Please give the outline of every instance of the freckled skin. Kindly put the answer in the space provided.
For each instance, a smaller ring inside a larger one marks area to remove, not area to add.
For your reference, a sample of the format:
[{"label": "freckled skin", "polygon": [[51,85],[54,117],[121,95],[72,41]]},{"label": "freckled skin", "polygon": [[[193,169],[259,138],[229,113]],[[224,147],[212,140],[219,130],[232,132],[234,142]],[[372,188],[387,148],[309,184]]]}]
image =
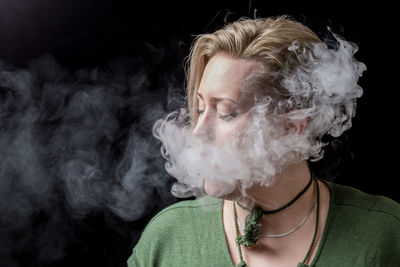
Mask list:
[{"label": "freckled skin", "polygon": [[[202,111],[199,115],[196,126],[193,132],[195,135],[208,134],[210,138],[218,144],[224,144],[233,134],[238,132],[246,126],[249,119],[249,114],[245,112],[249,107],[248,96],[245,96],[244,91],[241,85],[246,78],[255,68],[259,66],[258,62],[242,59],[236,59],[223,54],[217,54],[211,58],[205,68],[199,87],[198,92],[203,98],[199,97],[199,105],[198,109]],[[239,114],[234,118],[222,120],[221,115],[228,115],[234,112]],[[212,98],[227,98],[237,103],[235,104],[228,100],[224,100],[216,102]]]},{"label": "freckled skin", "polygon": [[[239,134],[247,126],[250,119],[250,115],[247,111],[251,105],[250,104],[251,95],[245,94],[242,86],[243,82],[252,72],[255,68],[259,67],[259,63],[250,60],[240,59],[236,59],[223,54],[217,54],[211,58],[205,68],[198,90],[198,94],[200,94],[198,111],[199,115],[193,134],[199,136],[205,136],[211,141],[220,146],[225,144],[235,135]],[[220,197],[222,191],[226,191],[227,184],[209,184],[206,180],[205,185],[205,190],[210,195]],[[215,98],[225,98],[220,101],[215,101]],[[227,99],[233,100],[236,104],[228,100]]]}]

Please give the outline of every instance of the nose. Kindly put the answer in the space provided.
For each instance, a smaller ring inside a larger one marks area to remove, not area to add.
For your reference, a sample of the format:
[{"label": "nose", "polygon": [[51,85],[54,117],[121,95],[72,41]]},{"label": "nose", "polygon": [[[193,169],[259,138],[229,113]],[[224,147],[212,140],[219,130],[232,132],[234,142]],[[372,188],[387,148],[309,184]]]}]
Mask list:
[{"label": "nose", "polygon": [[205,111],[205,112],[198,117],[196,124],[193,130],[193,135],[202,139],[209,140],[214,138],[213,124],[213,120],[209,113]]}]

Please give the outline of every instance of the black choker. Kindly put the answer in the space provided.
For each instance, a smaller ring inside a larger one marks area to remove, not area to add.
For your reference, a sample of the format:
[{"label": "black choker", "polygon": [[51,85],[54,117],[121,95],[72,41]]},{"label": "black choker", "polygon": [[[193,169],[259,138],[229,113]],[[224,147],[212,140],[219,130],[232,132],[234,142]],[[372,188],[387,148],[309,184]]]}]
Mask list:
[{"label": "black choker", "polygon": [[[263,214],[271,214],[276,213],[283,210],[291,205],[297,200],[308,190],[312,183],[313,174],[310,171],[310,180],[303,190],[298,193],[293,199],[283,206],[277,209],[273,210],[265,211],[263,209]],[[253,209],[248,208],[244,206],[237,202],[236,202],[241,208],[251,212]]]},{"label": "black choker", "polygon": [[[259,206],[253,209],[251,214],[246,217],[246,226],[244,232],[244,236],[239,235],[238,224],[237,225],[238,220],[236,211],[235,202],[233,202],[234,223],[236,232],[236,241],[238,248],[239,255],[240,261],[236,267],[247,267],[248,265],[244,262],[242,253],[241,246],[249,247],[253,247],[256,243],[258,241],[258,237],[260,225],[258,225],[258,221],[262,216],[262,210]],[[315,226],[312,240],[306,255],[302,262],[297,266],[306,266],[306,263],[309,259],[312,251],[316,242],[316,238],[318,234],[320,201],[320,193],[319,189],[318,180],[311,172],[311,180],[314,179],[316,184],[316,201],[317,205]],[[296,200],[294,200],[285,205],[286,207]],[[308,189],[309,185],[308,184],[303,191]]]}]

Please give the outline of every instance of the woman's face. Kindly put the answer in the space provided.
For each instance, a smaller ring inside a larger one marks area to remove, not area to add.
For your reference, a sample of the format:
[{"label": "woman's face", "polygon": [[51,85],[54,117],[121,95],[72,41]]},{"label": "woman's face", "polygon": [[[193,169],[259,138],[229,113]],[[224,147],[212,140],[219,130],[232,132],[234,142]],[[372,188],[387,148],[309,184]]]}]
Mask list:
[{"label": "woman's face", "polygon": [[207,140],[213,142],[217,145],[223,145],[235,135],[241,132],[249,121],[249,116],[248,111],[251,106],[251,93],[245,91],[244,85],[246,80],[254,69],[259,65],[253,61],[242,59],[235,59],[224,54],[215,54],[208,62],[205,68],[197,93],[199,103],[198,108],[198,119],[193,132],[194,135],[203,137]]},{"label": "woman's face", "polygon": [[[248,112],[252,105],[253,94],[246,89],[246,80],[255,68],[259,66],[257,62],[241,59],[235,59],[223,54],[217,54],[211,58],[205,68],[199,87],[197,94],[199,103],[198,110],[198,119],[194,129],[193,134],[201,138],[205,142],[209,142],[218,146],[226,145],[235,136],[240,138],[240,134],[246,127],[250,121],[250,116]],[[206,179],[204,187],[208,194],[217,197],[230,198],[235,195],[234,189],[235,185],[229,185],[221,183],[215,184],[211,184]],[[234,193],[229,196],[223,194],[226,190]]]}]

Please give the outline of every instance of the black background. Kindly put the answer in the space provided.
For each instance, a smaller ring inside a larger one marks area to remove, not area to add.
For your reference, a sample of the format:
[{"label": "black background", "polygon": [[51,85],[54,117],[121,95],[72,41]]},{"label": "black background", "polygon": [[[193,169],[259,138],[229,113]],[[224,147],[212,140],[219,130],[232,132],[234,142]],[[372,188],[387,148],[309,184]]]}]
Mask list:
[{"label": "black background", "polygon": [[[187,55],[192,41],[195,35],[211,31],[242,16],[254,17],[255,8],[258,17],[282,15],[291,15],[321,35],[325,34],[327,26],[347,40],[360,45],[356,58],[366,64],[367,70],[359,82],[365,93],[358,103],[357,115],[353,121],[353,127],[335,142],[332,150],[327,151],[326,160],[314,166],[322,175],[327,164],[333,166],[330,175],[336,182],[353,186],[369,193],[384,195],[400,202],[397,185],[398,157],[398,77],[398,25],[394,8],[383,4],[361,4],[333,1],[322,1],[318,4],[303,4],[280,1],[189,1],[176,2],[166,1],[79,0],[44,0],[28,1],[0,0],[0,59],[23,67],[27,60],[36,58],[45,53],[53,55],[60,64],[72,71],[87,67],[95,67],[105,65],[115,58],[130,57],[139,60],[145,69],[148,61],[155,62],[154,55],[148,57],[149,48],[162,52],[163,57],[156,71],[176,70],[176,80],[183,82],[183,60]],[[36,259],[35,251],[26,252],[22,249],[12,256],[23,266],[123,266],[138,237],[133,233],[141,230],[157,209],[139,221],[128,222],[113,217],[112,223],[104,216],[95,215],[72,221],[76,228],[74,242],[68,246],[64,257],[54,262],[43,262]]]}]

